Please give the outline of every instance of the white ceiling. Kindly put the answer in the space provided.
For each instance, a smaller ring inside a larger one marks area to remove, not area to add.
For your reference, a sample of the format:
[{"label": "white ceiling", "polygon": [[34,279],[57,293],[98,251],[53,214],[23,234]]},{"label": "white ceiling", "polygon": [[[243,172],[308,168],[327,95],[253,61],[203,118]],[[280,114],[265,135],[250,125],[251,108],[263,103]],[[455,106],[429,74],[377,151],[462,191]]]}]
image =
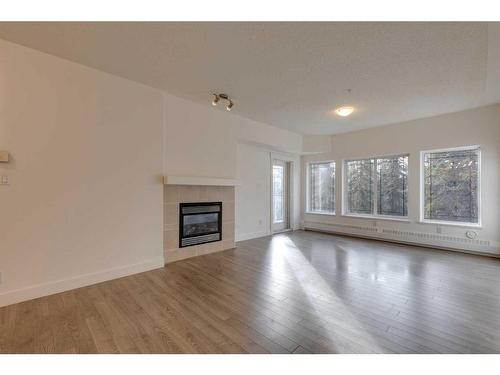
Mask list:
[{"label": "white ceiling", "polygon": [[[333,134],[446,113],[500,102],[500,24],[474,23],[55,23],[46,23],[0,23],[0,38],[17,43],[161,89],[191,100],[209,105],[211,92],[225,92],[235,99],[234,112],[249,118],[305,134]],[[354,105],[357,110],[350,118],[340,118],[330,113],[334,108],[344,104]]]}]

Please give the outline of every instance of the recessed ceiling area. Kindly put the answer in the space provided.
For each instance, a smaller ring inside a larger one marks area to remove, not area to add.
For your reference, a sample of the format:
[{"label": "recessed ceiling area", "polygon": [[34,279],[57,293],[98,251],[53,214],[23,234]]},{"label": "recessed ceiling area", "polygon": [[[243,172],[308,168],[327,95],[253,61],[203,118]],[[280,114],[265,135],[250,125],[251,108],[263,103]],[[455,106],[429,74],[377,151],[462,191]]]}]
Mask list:
[{"label": "recessed ceiling area", "polygon": [[[46,22],[42,23],[0,23],[0,37],[7,40],[164,90],[178,96],[211,106],[212,93],[226,92],[235,102],[233,112],[245,117],[304,134],[335,134],[457,111],[500,102],[500,29],[498,24],[484,23],[192,23],[67,23]],[[346,118],[335,115],[334,109],[352,105],[356,110]]]}]

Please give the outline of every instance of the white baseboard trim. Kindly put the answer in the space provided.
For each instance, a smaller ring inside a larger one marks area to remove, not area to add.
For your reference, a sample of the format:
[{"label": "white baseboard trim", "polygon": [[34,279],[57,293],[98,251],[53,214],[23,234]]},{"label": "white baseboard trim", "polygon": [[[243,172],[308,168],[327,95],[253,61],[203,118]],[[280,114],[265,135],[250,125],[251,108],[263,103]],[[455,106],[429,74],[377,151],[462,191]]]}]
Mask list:
[{"label": "white baseboard trim", "polygon": [[94,273],[89,273],[66,279],[53,281],[0,293],[0,307],[9,305],[37,298],[62,292],[90,285],[139,273],[164,267],[164,257],[159,257],[143,262],[114,268]]},{"label": "white baseboard trim", "polygon": [[236,235],[236,242],[244,241],[256,238],[265,237],[263,236],[268,236],[271,234],[270,231],[260,231],[258,232],[248,233]]},{"label": "white baseboard trim", "polygon": [[450,236],[426,233],[402,231],[398,231],[383,229],[381,230],[374,227],[367,227],[339,224],[330,224],[306,221],[304,224],[304,229],[309,230],[358,237],[363,238],[380,240],[411,245],[421,246],[446,250],[496,257],[500,257],[500,253],[499,244],[491,241],[469,241]]}]

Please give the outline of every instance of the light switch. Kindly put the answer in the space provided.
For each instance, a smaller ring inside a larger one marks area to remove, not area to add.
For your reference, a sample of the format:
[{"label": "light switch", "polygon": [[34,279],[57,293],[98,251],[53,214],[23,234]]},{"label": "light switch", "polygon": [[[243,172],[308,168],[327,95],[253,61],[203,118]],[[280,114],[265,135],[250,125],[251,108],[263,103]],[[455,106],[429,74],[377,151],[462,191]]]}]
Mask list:
[{"label": "light switch", "polygon": [[3,185],[9,185],[10,183],[9,176],[7,175],[2,175],[0,180],[0,184]]}]

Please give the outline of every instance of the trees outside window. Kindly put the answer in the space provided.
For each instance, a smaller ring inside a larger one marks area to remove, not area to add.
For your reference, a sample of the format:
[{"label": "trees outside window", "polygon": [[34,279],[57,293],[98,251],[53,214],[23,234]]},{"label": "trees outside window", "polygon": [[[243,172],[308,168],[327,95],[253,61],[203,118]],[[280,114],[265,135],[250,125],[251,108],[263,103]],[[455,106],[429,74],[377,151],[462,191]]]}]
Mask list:
[{"label": "trees outside window", "polygon": [[408,176],[408,156],[398,156],[389,158],[377,159],[377,181],[378,185],[377,198],[377,212],[379,215],[398,216],[408,216],[408,201],[407,196],[408,186],[407,182]]},{"label": "trees outside window", "polygon": [[373,214],[373,173],[374,159],[366,159],[362,160],[354,160],[346,162],[346,172],[347,184],[346,188],[347,194],[347,212],[353,214]]},{"label": "trees outside window", "polygon": [[335,213],[335,162],[319,162],[317,163],[310,163],[308,171],[309,186],[308,209],[309,212],[318,213],[327,213],[331,214]]},{"label": "trees outside window", "polygon": [[479,170],[480,148],[465,148],[446,151],[433,151],[423,152],[422,162],[424,175],[423,180],[423,219],[430,221],[458,222],[475,224],[479,224]]},{"label": "trees outside window", "polygon": [[408,216],[408,155],[398,155],[389,157],[354,160],[345,161],[345,179],[346,183],[344,187],[346,208],[344,213],[355,215],[385,216],[404,217]]}]

